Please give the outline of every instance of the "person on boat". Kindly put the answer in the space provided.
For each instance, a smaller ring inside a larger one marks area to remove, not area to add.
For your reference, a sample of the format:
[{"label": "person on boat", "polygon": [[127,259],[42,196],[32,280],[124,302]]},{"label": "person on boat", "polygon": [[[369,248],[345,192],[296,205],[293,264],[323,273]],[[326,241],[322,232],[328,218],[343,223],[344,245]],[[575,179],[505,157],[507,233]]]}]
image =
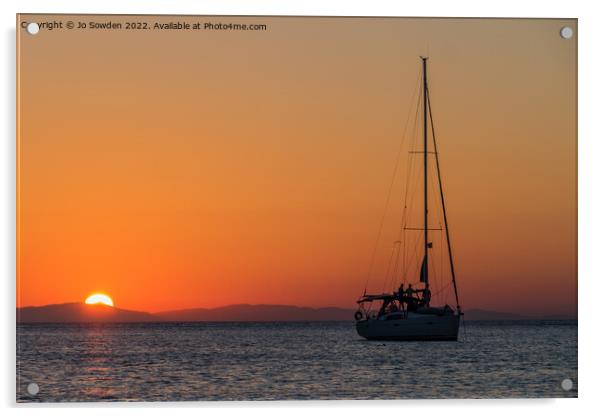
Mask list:
[{"label": "person on boat", "polygon": [[399,288],[397,293],[399,302],[403,302],[404,300],[404,291],[405,293],[404,287],[404,283],[401,283],[400,287]]},{"label": "person on boat", "polygon": [[413,289],[411,284],[409,284],[408,288],[405,292],[405,300],[408,306],[407,307],[408,311],[412,311],[416,310],[417,306],[417,299],[413,295],[417,292]]}]

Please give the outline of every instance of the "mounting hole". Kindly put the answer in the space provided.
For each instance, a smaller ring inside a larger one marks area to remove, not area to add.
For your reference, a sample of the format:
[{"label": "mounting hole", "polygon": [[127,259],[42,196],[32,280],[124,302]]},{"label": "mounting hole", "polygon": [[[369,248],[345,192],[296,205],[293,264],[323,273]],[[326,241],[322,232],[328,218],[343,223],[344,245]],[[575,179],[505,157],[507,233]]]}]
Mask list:
[{"label": "mounting hole", "polygon": [[34,396],[38,394],[40,389],[39,388],[38,384],[32,382],[27,385],[27,391],[29,395]]},{"label": "mounting hole", "polygon": [[27,32],[32,35],[36,35],[39,32],[40,28],[38,24],[34,22],[30,22],[32,23],[28,23],[26,27]]},{"label": "mounting hole", "polygon": [[560,29],[560,36],[564,39],[568,39],[572,38],[573,34],[573,30],[571,27],[567,26],[564,27]]},{"label": "mounting hole", "polygon": [[562,389],[566,391],[570,391],[573,387],[573,383],[572,380],[567,378],[562,381],[561,384]]}]

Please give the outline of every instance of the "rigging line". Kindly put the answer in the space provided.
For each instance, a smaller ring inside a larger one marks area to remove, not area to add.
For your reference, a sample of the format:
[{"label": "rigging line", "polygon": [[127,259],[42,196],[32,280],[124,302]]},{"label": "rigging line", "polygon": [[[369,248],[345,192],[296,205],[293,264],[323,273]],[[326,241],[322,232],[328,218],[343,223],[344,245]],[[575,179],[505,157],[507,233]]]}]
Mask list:
[{"label": "rigging line", "polygon": [[[396,285],[398,285],[402,282],[405,284],[407,281],[408,274],[410,266],[408,262],[406,253],[405,253],[412,245],[411,240],[410,242],[406,242],[404,249],[404,258],[405,264],[402,264],[402,265],[398,274],[398,278],[395,282]],[[405,235],[404,233],[404,237],[405,239]]]},{"label": "rigging line", "polygon": [[[437,203],[441,201],[438,197],[437,193],[433,192],[436,195],[430,195],[431,199],[431,200],[436,207],[436,211],[432,213],[438,215],[437,219],[439,219],[442,215],[440,205]],[[432,190],[436,189],[435,185],[437,184],[432,169],[429,169],[428,176],[429,182]],[[438,227],[441,228],[443,227]]]},{"label": "rigging line", "polygon": [[[408,169],[406,175],[406,180],[404,198],[404,206],[402,219],[402,223],[399,230],[400,235],[402,235],[404,240],[406,235],[405,228],[407,227],[408,213],[413,212],[414,204],[415,200],[414,196],[417,191],[418,187],[414,179],[416,175],[415,163],[415,158],[412,154],[408,153],[407,160],[408,158]],[[416,146],[418,139],[418,119],[419,111],[422,101],[422,94],[418,94],[416,101],[416,108],[412,133],[413,140],[412,147]],[[404,269],[404,283],[406,283],[409,267],[407,256],[407,250],[404,246],[403,254],[404,258],[403,262],[406,266]],[[422,83],[422,76],[419,77],[419,82]]]},{"label": "rigging line", "polygon": [[406,234],[405,232],[401,235],[403,235],[403,251],[402,268],[402,272],[403,280],[404,284],[405,284],[407,277],[407,273],[406,254],[406,246],[407,248],[406,241]]},{"label": "rigging line", "polygon": [[393,271],[391,275],[391,284],[393,288],[394,291],[395,289],[395,284],[396,280],[399,261],[399,257],[401,245],[401,241],[396,241],[397,247],[397,253],[396,257]]},{"label": "rigging line", "polygon": [[[403,248],[400,246],[397,253],[394,270],[390,280],[392,285],[394,286],[398,283],[399,257],[403,251],[402,268],[402,273],[405,268],[404,266],[406,254],[405,243],[405,234],[404,229],[407,224],[407,216],[408,212],[407,201],[407,196],[404,200],[401,219],[398,230],[398,241],[403,243]],[[415,142],[417,137],[416,130],[418,110],[420,106],[421,99],[420,101],[421,94],[418,94],[421,81],[421,77],[419,74],[415,87],[412,101],[416,100],[417,102],[412,132],[411,136]],[[408,152],[407,159],[407,163],[408,169],[406,173],[406,183],[405,190],[406,196],[408,191],[408,180],[410,175],[413,171],[412,166],[413,158]],[[385,284],[389,284],[389,279],[387,279]],[[393,290],[397,289],[393,286]]]},{"label": "rigging line", "polygon": [[443,237],[441,232],[439,232],[439,246],[441,249],[440,248],[439,263],[439,270],[442,277],[443,280],[444,271],[443,270],[443,254],[442,250],[443,246]]},{"label": "rigging line", "polygon": [[[428,272],[432,271],[433,282],[435,283],[434,287],[438,287],[442,285],[443,275],[442,260],[444,255],[439,255],[440,260],[440,269],[437,266],[434,255],[429,255],[430,267]],[[439,203],[440,199],[437,193],[433,191],[434,195],[431,195],[431,200],[436,207],[436,211],[432,212],[436,215],[436,219],[439,224],[439,228],[433,228],[429,227],[429,230],[438,231],[437,235],[439,236],[439,246],[436,248],[443,247],[441,239],[441,232],[443,229],[440,220],[442,216],[441,207]],[[435,190],[437,184],[433,170],[434,169],[429,169],[428,173],[428,177],[430,185],[430,189]],[[431,233],[430,243],[434,242],[435,237],[434,233]],[[431,250],[435,250],[435,248],[431,248]],[[431,218],[435,217],[433,214]],[[429,279],[431,277],[429,272]]]},{"label": "rigging line", "polygon": [[[417,189],[414,185],[415,168],[414,170],[415,160],[412,154],[408,151],[407,160],[407,164],[406,179],[401,222],[399,229],[399,240],[402,240],[403,244],[402,274],[404,283],[406,283],[410,266],[407,257],[407,247],[412,245],[410,241],[409,245],[404,228],[407,227],[408,213],[412,211],[414,198],[413,196]],[[412,101],[416,102],[412,132],[410,136],[412,137],[411,148],[415,148],[418,140],[418,116],[422,101],[422,94],[417,94],[419,87],[422,83],[422,73],[419,73]],[[410,202],[408,206],[408,197],[410,197]],[[415,243],[417,248],[418,241]]]},{"label": "rigging line", "polygon": [[[364,292],[367,290],[367,287],[372,275],[376,254],[376,253],[382,232],[386,215],[388,208],[395,179],[399,164],[399,159],[403,145],[405,141],[407,129],[409,122],[411,113],[409,113],[405,124],[403,132],[402,139],[399,146],[396,158],[393,175],[389,187],[385,204],[385,208],[380,222],[375,243],[374,249],[373,249],[369,266],[368,275],[365,285]],[[419,82],[416,84],[419,85]]]},{"label": "rigging line", "polygon": [[418,236],[413,236],[413,242],[411,237],[409,242],[404,231],[403,235],[405,243],[404,252],[404,262],[401,273],[403,278],[403,282],[405,285],[408,281],[408,277],[410,274],[410,270],[412,267],[411,260],[413,257],[412,255],[408,256],[411,250],[412,246],[414,247],[414,252],[416,251],[418,246],[419,240]]},{"label": "rigging line", "polygon": [[413,266],[413,271],[415,271],[417,275],[419,275],[421,266],[421,259],[418,255],[418,252],[420,245],[422,239],[418,236],[417,235],[416,240],[414,247],[413,256],[414,260],[415,258],[415,263]]},{"label": "rigging line", "polygon": [[413,262],[412,263],[411,259],[417,259],[417,252],[420,241],[419,236],[414,236],[413,246],[411,242],[410,243],[410,250],[412,253],[406,263],[406,267],[404,271],[404,283],[406,283],[408,275],[409,275],[415,271],[414,269],[417,269],[418,265],[417,266],[417,261]]},{"label": "rigging line", "polygon": [[385,289],[389,287],[389,282],[395,281],[395,275],[397,274],[397,270],[399,261],[399,251],[401,248],[401,241],[395,241],[394,245],[393,246],[393,251],[391,254],[391,258],[393,258],[393,254],[395,254],[395,261],[393,264],[393,269],[389,275],[388,272],[383,285],[383,294],[385,290]]},{"label": "rigging line", "polygon": [[[433,204],[436,208],[436,212],[432,212],[438,216],[436,218],[440,225],[440,220],[443,216],[442,210],[441,208],[442,204],[441,197],[440,193],[434,191],[438,188],[439,183],[435,176],[435,174],[432,169],[430,169],[428,174],[430,186],[433,191],[431,195],[429,195]],[[433,154],[435,152],[428,152]],[[441,226],[438,228],[442,228]]]},{"label": "rigging line", "polygon": [[[436,221],[439,225],[439,227],[435,229],[434,224],[428,229],[436,232],[434,232],[429,234],[429,243],[433,244],[433,248],[429,249],[429,253],[434,253],[429,255],[429,280],[432,280],[430,287],[439,287],[443,285],[443,278],[442,267],[439,269],[436,259],[435,250],[437,250],[438,257],[441,261],[443,258],[443,254],[441,242],[441,232],[443,228],[440,223],[439,219],[442,216],[439,203],[438,193],[434,192],[429,196],[432,203],[429,207],[433,208],[431,218],[433,223]],[[433,169],[429,169],[428,177],[430,189],[435,190],[437,184],[434,177]],[[439,237],[438,246],[434,244],[437,237]],[[429,208],[429,213],[432,211]]]},{"label": "rigging line", "polygon": [[449,236],[449,231],[443,191],[443,185],[441,179],[439,160],[435,132],[432,112],[429,92],[427,89],[426,99],[428,106],[432,134],[434,147],[436,164],[439,183],[439,187],[441,199],[446,235],[450,267],[457,309],[460,313],[460,308],[454,267],[451,244]]},{"label": "rigging line", "polygon": [[[414,170],[415,159],[412,154],[408,153],[408,157],[409,161],[408,166],[408,170],[406,178],[406,186],[404,198],[404,206],[407,205],[407,201],[409,189],[415,175],[415,168]],[[420,108],[422,101],[422,94],[419,94],[417,98],[416,108],[413,126],[413,139],[412,148],[415,148],[418,140],[418,118]],[[423,82],[422,81],[422,75],[419,76],[419,83]]]},{"label": "rigging line", "polygon": [[[417,253],[418,247],[421,240],[421,235],[412,232],[410,234],[409,249],[404,252],[406,258],[405,262],[407,266],[405,270],[406,275],[409,274],[412,268],[411,259],[417,259],[418,254]],[[410,202],[409,206],[410,212],[413,212],[416,198],[413,197],[418,192],[418,188],[419,187],[415,186],[410,194]],[[404,229],[407,228],[407,223],[405,228],[399,231],[407,238],[408,231]]]},{"label": "rigging line", "polygon": [[[437,283],[437,285],[442,285],[444,281],[445,274],[443,270],[443,256],[444,258],[443,249],[444,240],[443,235],[443,224],[441,224],[441,220],[443,217],[443,212],[441,208],[442,205],[441,196],[438,192],[434,192],[434,198],[432,199],[436,201],[436,207],[437,222],[439,225],[438,233],[439,239],[439,246],[437,246],[437,251],[439,258],[439,269],[435,268],[435,280]],[[437,189],[439,182],[435,179],[435,175],[431,169],[430,176],[432,189]]]},{"label": "rigging line", "polygon": [[[407,220],[408,210],[407,202],[404,197],[403,204],[402,214],[401,221],[401,226],[399,227],[405,228],[407,224]],[[406,238],[405,233],[401,233],[403,238],[402,239],[404,243],[403,256],[403,264],[405,264],[406,248]],[[409,172],[410,160],[410,156],[408,155],[407,157],[406,166],[408,166],[408,170],[406,173],[406,185],[405,183],[406,190],[406,194],[407,192],[407,187],[408,185],[407,180],[410,170]]]},{"label": "rigging line", "polygon": [[[410,189],[413,182],[413,177],[415,173],[414,169],[415,159],[409,152],[407,158],[408,162],[407,165],[406,180],[404,197],[403,201],[405,214],[404,221],[407,221],[407,207],[408,193],[412,191]],[[416,98],[416,107],[412,131],[412,139],[411,148],[415,148],[418,138],[418,115],[420,107],[422,100],[422,94],[418,94]],[[422,74],[419,74],[417,87],[422,83]]]},{"label": "rigging line", "polygon": [[[401,247],[402,257],[402,263],[401,268],[403,274],[405,270],[405,262],[406,258],[405,254],[406,248],[406,237],[405,233],[401,233],[402,237],[401,241],[402,241]],[[405,209],[404,211],[404,216],[405,214]]]},{"label": "rigging line", "polygon": [[392,248],[391,253],[386,271],[385,277],[385,281],[383,284],[382,288],[382,292],[384,292],[385,287],[388,280],[392,261],[396,246],[397,246],[397,242],[395,242]]},{"label": "rigging line", "polygon": [[[411,154],[408,153],[407,158],[407,165],[406,180],[403,204],[404,205],[402,218],[402,222],[401,227],[407,225],[407,198],[410,187],[412,183],[412,178],[414,171],[413,167],[414,163],[414,159]],[[414,119],[412,133],[413,142],[411,144],[413,148],[416,144],[417,138],[417,130],[418,112],[420,107],[421,99],[422,95],[418,93],[416,98],[416,92],[421,82],[421,75],[419,75],[413,100],[416,99],[416,110],[414,115]]]},{"label": "rigging line", "polygon": [[451,287],[451,282],[448,283],[448,284],[437,291],[435,291],[433,292],[433,296],[437,296],[442,293],[449,289],[450,285]]},{"label": "rigging line", "polygon": [[[429,281],[432,277],[434,284],[429,283],[431,287],[438,287],[442,286],[442,275],[441,270],[438,269],[436,262],[435,255],[430,253],[428,259],[430,263],[429,274]],[[434,250],[438,249],[438,247],[434,246],[429,249],[434,254]],[[431,242],[433,242],[434,238],[431,238]],[[439,232],[436,234],[440,234],[440,230]],[[431,233],[431,237],[432,235],[435,233]]]}]

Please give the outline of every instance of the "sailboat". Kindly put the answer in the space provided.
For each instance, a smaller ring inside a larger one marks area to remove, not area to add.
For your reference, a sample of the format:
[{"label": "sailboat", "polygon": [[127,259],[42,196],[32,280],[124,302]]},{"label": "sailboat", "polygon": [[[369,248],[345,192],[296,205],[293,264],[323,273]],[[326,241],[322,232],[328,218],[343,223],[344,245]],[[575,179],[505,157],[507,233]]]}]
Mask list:
[{"label": "sailboat", "polygon": [[[425,341],[429,340],[450,341],[457,341],[462,312],[459,303],[458,293],[444,197],[432,114],[427,77],[427,57],[421,57],[422,63],[422,139],[423,143],[421,151],[413,152],[422,154],[423,176],[422,192],[423,196],[422,227],[404,227],[404,230],[420,231],[423,235],[422,242],[422,260],[414,278],[419,278],[414,289],[410,284],[406,290],[403,285],[396,291],[377,294],[364,294],[357,300],[358,310],[355,314],[357,333],[368,340],[390,340]],[[444,223],[437,229],[445,232],[446,251],[456,304],[455,308],[448,305],[438,306],[431,305],[431,285],[429,281],[429,253],[434,244],[429,238],[429,231],[435,228],[429,228],[429,155],[434,155],[438,186],[438,194]],[[429,126],[431,131],[433,150],[429,150]],[[376,305],[377,310],[371,309]]]}]

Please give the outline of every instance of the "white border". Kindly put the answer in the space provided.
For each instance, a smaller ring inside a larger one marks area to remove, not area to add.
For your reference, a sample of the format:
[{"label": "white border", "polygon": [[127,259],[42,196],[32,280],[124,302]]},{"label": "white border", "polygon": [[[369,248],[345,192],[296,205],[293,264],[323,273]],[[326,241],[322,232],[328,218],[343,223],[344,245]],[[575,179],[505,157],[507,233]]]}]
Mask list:
[{"label": "white border", "polygon": [[602,61],[601,56],[602,47],[601,36],[602,18],[595,1],[555,0],[536,2],[521,0],[470,1],[464,0],[379,1],[277,0],[219,0],[214,1],[158,0],[55,0],[51,2],[42,0],[20,1],[4,0],[0,2],[2,31],[2,76],[3,96],[0,102],[4,137],[1,143],[0,194],[2,200],[0,222],[3,237],[0,241],[0,260],[4,273],[1,308],[3,328],[1,347],[0,388],[3,406],[15,407],[15,337],[14,332],[15,298],[15,82],[15,16],[16,12],[61,13],[227,14],[276,15],[414,16],[471,17],[542,17],[579,18],[579,309],[579,399],[517,400],[459,400],[384,402],[369,401],[298,402],[190,403],[175,405],[143,404],[127,405],[119,404],[75,406],[51,406],[40,409],[36,405],[20,406],[24,412],[41,411],[49,415],[80,414],[83,409],[92,414],[105,414],[107,406],[112,413],[141,413],[162,414],[166,412],[232,414],[242,411],[250,415],[323,413],[336,411],[354,415],[369,412],[425,412],[504,415],[510,412],[543,412],[547,414],[590,413],[602,395],[598,393],[600,366],[600,310],[598,306],[602,300],[602,268],[596,258],[600,256],[602,201],[600,196],[602,163],[600,114]]}]

